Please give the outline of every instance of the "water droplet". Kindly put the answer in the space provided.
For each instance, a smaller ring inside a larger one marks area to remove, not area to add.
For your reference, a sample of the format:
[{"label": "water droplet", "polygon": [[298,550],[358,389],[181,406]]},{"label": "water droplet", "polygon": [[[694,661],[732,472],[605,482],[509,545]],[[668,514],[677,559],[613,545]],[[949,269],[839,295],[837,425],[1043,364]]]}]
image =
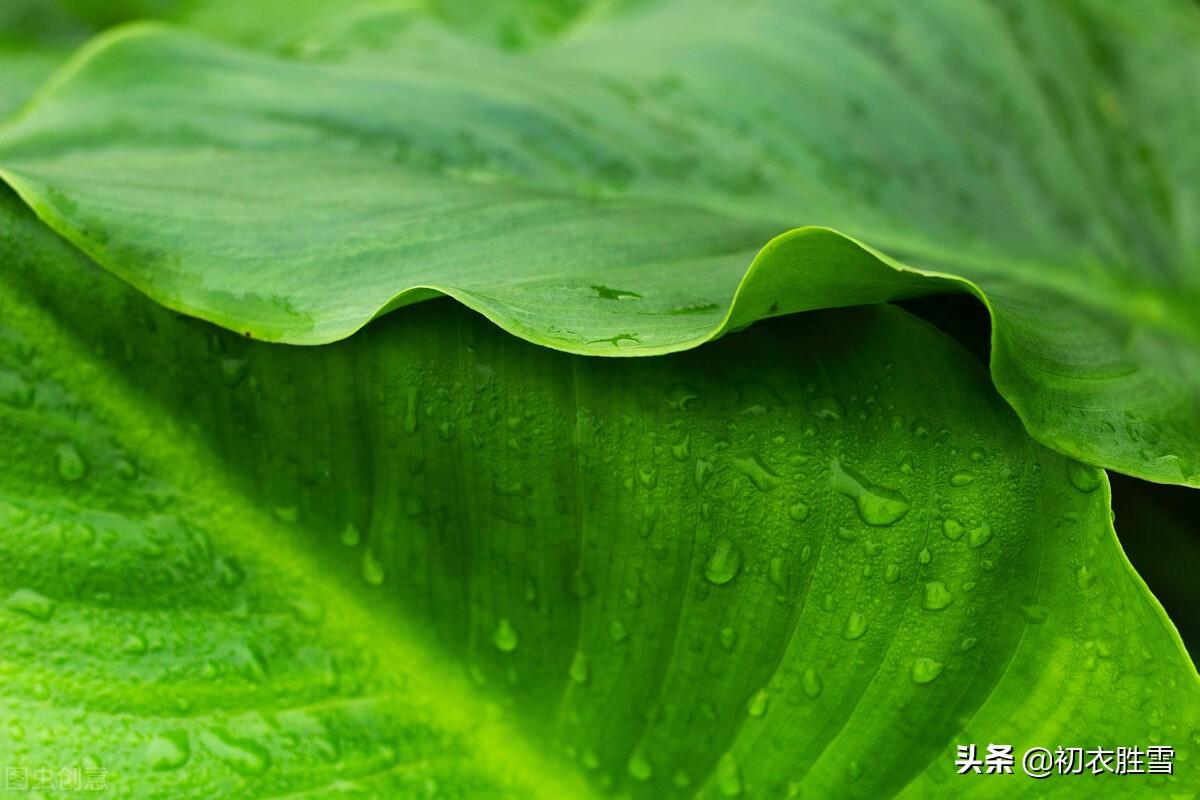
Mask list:
[{"label": "water droplet", "polygon": [[224,731],[214,730],[201,733],[201,741],[216,757],[240,773],[252,776],[264,773],[270,767],[270,758],[266,750],[252,741],[235,737]]},{"label": "water droplet", "polygon": [[1034,603],[1021,606],[1021,612],[1025,619],[1031,624],[1039,625],[1045,622],[1049,614],[1049,610],[1041,604]]},{"label": "water droplet", "polygon": [[971,530],[968,537],[968,546],[971,548],[979,548],[988,543],[991,539],[993,534],[990,524],[986,522],[982,522],[981,524]]},{"label": "water droplet", "polygon": [[122,643],[121,651],[129,655],[141,655],[147,652],[148,647],[148,643],[145,637],[138,634],[134,633],[127,636]]},{"label": "water droplet", "polygon": [[665,398],[667,405],[676,411],[685,411],[691,403],[698,399],[699,396],[696,390],[687,384],[682,383],[673,385],[668,391]]},{"label": "water droplet", "polygon": [[680,462],[686,461],[690,454],[690,433],[685,433],[682,439],[671,446],[671,452],[674,459]]},{"label": "water droplet", "polygon": [[612,288],[601,285],[592,285],[590,289],[594,290],[599,298],[612,300],[633,299],[639,299],[643,296],[636,292],[625,290]]},{"label": "water droplet", "polygon": [[637,473],[638,482],[646,489],[652,489],[657,486],[658,478],[658,474],[656,470],[650,469],[644,469],[640,468]]},{"label": "water droplet", "polygon": [[788,588],[788,578],[787,569],[782,558],[775,557],[770,560],[768,574],[769,580],[782,592],[787,592]]},{"label": "water droplet", "polygon": [[752,455],[747,457],[733,457],[732,462],[736,469],[748,478],[758,490],[765,492],[769,492],[780,486],[781,478],[764,464],[757,456]]},{"label": "water droplet", "polygon": [[971,650],[977,645],[978,641],[977,637],[970,637],[970,636],[963,639],[960,644],[960,649],[965,652]]},{"label": "water droplet", "polygon": [[923,608],[930,610],[943,610],[951,604],[953,597],[943,582],[937,581],[926,582],[924,591]]},{"label": "water droplet", "polygon": [[731,627],[723,627],[720,633],[720,642],[722,647],[727,651],[732,651],[733,648],[736,642],[737,636],[735,629]]},{"label": "water droplet", "polygon": [[863,771],[862,767],[858,761],[850,761],[847,767],[847,773],[851,781],[855,781],[862,777]]},{"label": "water droplet", "polygon": [[917,557],[918,563],[924,566],[930,564],[932,560],[932,554],[928,547],[923,547],[919,552]]},{"label": "water droplet", "polygon": [[899,565],[895,563],[889,563],[886,567],[884,577],[886,582],[893,583],[898,579],[900,571]]},{"label": "water droplet", "polygon": [[839,420],[844,416],[844,410],[842,404],[836,398],[829,396],[819,396],[809,400],[807,405],[809,412],[821,419],[834,421]]},{"label": "water droplet", "polygon": [[737,575],[741,568],[742,558],[740,549],[728,539],[721,539],[706,563],[704,573],[707,580],[714,584],[721,585],[728,583]]},{"label": "water droplet", "polygon": [[342,544],[348,547],[353,547],[358,545],[361,541],[361,534],[357,527],[352,523],[347,523],[340,535],[340,540]]},{"label": "water droplet", "polygon": [[940,676],[944,668],[944,664],[934,659],[925,657],[918,657],[913,664],[910,673],[911,680],[915,683],[920,684],[926,684],[931,682]]},{"label": "water droplet", "polygon": [[695,485],[698,491],[703,489],[708,480],[711,475],[712,469],[711,463],[703,459],[697,459],[694,474],[694,479]]},{"label": "water droplet", "polygon": [[589,770],[597,770],[600,766],[600,761],[594,750],[589,747],[584,750],[581,756],[581,761],[584,767]]},{"label": "water droplet", "polygon": [[49,620],[53,614],[55,609],[54,601],[37,591],[27,588],[20,588],[10,594],[5,603],[6,609],[24,614],[36,620],[44,622]]},{"label": "water droplet", "polygon": [[770,700],[770,694],[764,689],[759,689],[751,698],[748,702],[747,707],[748,714],[753,717],[762,717],[767,712]]},{"label": "water droplet", "polygon": [[403,427],[404,431],[410,434],[415,433],[418,427],[419,421],[419,391],[418,387],[406,387],[406,410],[403,422]]},{"label": "water droplet", "polygon": [[177,769],[185,764],[190,756],[190,744],[187,732],[182,730],[163,732],[155,737],[147,744],[146,755],[152,769],[156,771],[167,771]]},{"label": "water droplet", "polygon": [[967,471],[959,472],[952,475],[949,480],[950,485],[957,487],[967,486],[975,481],[977,477],[974,473]]},{"label": "water droplet", "polygon": [[1067,461],[1067,472],[1070,483],[1079,491],[1083,493],[1090,493],[1094,491],[1101,485],[1102,479],[1101,471],[1074,461]]},{"label": "water droplet", "polygon": [[856,473],[843,467],[836,459],[832,464],[832,484],[835,490],[853,499],[861,519],[868,525],[882,527],[893,525],[906,515],[910,507],[907,498],[899,491],[871,483]]},{"label": "water droplet", "polygon": [[653,775],[653,768],[646,756],[639,750],[635,750],[628,761],[627,768],[631,777],[639,781],[648,781]]},{"label": "water droplet", "polygon": [[802,689],[807,696],[814,699],[820,695],[823,689],[823,684],[817,672],[812,667],[808,667],[803,672],[801,678],[801,683]]},{"label": "water droplet", "polygon": [[222,383],[229,388],[233,388],[240,384],[246,376],[249,369],[248,362],[243,359],[226,358],[220,361],[220,370]]},{"label": "water droplet", "polygon": [[947,518],[943,520],[942,529],[944,536],[951,541],[956,541],[961,538],[967,529],[957,520],[952,518]]},{"label": "water droplet", "polygon": [[1090,571],[1087,565],[1081,565],[1077,571],[1077,584],[1081,590],[1087,590],[1094,584],[1096,577],[1094,573]]},{"label": "water droplet", "polygon": [[519,642],[519,635],[508,618],[500,618],[492,638],[494,646],[502,652],[508,653],[517,649]]},{"label": "water droplet", "polygon": [[584,599],[592,595],[594,590],[587,576],[579,568],[572,572],[569,583],[569,591],[575,598]]},{"label": "water droplet", "polygon": [[244,572],[236,559],[224,557],[218,557],[214,562],[214,571],[219,584],[226,588],[234,588],[241,584],[244,579]]},{"label": "water droplet", "polygon": [[586,683],[589,677],[589,668],[586,656],[582,651],[577,651],[574,656],[570,665],[569,674],[573,681],[580,684]]},{"label": "water droplet", "polygon": [[808,518],[810,511],[809,505],[801,501],[797,501],[788,507],[788,514],[791,519],[797,522],[803,522]]},{"label": "water droplet", "polygon": [[386,572],[383,564],[379,559],[373,548],[367,548],[363,553],[361,564],[361,574],[365,582],[373,586],[378,586],[382,584],[386,577]]},{"label": "water droplet", "polygon": [[88,469],[87,464],[79,450],[72,443],[63,443],[56,448],[56,467],[59,478],[63,481],[69,483],[78,482],[84,478]]},{"label": "water droplet", "polygon": [[688,788],[691,784],[691,778],[684,770],[677,770],[672,779],[672,783],[675,788],[682,790]]},{"label": "water droplet", "polygon": [[739,767],[731,754],[726,753],[721,759],[717,768],[717,785],[722,795],[726,797],[736,797],[742,794],[742,784]]},{"label": "water droplet", "polygon": [[619,620],[614,619],[610,622],[609,629],[609,635],[611,640],[615,643],[620,643],[624,641],[628,638],[628,631],[624,624]]},{"label": "water droplet", "polygon": [[855,611],[850,613],[846,620],[843,631],[843,637],[848,640],[855,640],[862,637],[867,629],[867,622],[864,616],[858,612]]},{"label": "water droplet", "polygon": [[299,518],[299,509],[294,506],[278,506],[273,509],[274,516],[281,522],[288,523],[296,523]]}]

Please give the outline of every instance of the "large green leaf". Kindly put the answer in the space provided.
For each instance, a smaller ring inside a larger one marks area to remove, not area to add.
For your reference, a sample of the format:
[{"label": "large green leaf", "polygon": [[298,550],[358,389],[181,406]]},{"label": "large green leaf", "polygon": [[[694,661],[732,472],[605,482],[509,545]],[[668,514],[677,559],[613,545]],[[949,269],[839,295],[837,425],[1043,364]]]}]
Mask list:
[{"label": "large green leaf", "polygon": [[[250,341],[158,308],[50,235],[12,196],[0,195],[0,243],[0,481],[0,754],[16,767],[100,769],[117,797],[422,796],[850,797],[1195,792],[1200,737],[1200,682],[1167,619],[1126,562],[1111,530],[1105,476],[1033,443],[976,362],[942,334],[893,307],[836,310],[774,320],[691,352],[653,359],[587,359],[525,344],[450,302],[426,303],[333,346],[292,348]],[[1177,775],[1055,778],[954,775],[955,744],[1099,747],[1173,745]]]},{"label": "large green leaf", "polygon": [[[345,337],[380,312],[440,293],[452,295],[521,337],[567,351],[608,355],[653,354],[688,348],[764,316],[959,288],[986,298],[994,323],[992,370],[999,388],[1038,439],[1079,459],[1155,480],[1200,485],[1200,223],[1198,218],[1200,17],[1194,4],[1161,0],[1134,8],[1108,2],[867,4],[658,0],[574,14],[569,3],[537,5],[555,36],[533,49],[504,49],[452,33],[433,19],[468,20],[470,4],[444,4],[428,19],[417,9],[373,15],[360,3],[339,12],[239,16],[229,3],[202,3],[188,13],[202,27],[310,60],[274,60],[173,31],[141,26],[114,33],[88,47],[0,137],[0,171],[44,220],[111,270],[171,307],[264,339],[313,344]],[[245,22],[277,17],[280,39]]]}]

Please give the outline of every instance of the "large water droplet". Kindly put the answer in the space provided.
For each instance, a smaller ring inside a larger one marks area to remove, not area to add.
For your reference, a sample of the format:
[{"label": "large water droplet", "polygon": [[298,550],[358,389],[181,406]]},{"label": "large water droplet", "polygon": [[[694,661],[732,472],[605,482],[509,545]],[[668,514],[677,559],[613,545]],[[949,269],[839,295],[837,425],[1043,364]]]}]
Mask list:
[{"label": "large water droplet", "polygon": [[843,637],[848,640],[855,640],[862,637],[865,633],[867,629],[867,619],[856,610],[847,617],[843,631]]},{"label": "large water droplet", "polygon": [[929,610],[940,610],[946,608],[951,604],[953,597],[943,582],[937,581],[926,582],[924,592],[923,607]]},{"label": "large water droplet", "polygon": [[361,574],[363,578],[369,585],[378,586],[382,584],[386,577],[386,572],[382,563],[379,559],[373,548],[369,548],[363,551],[363,556],[361,562]]},{"label": "large water droplet", "polygon": [[753,717],[760,717],[764,716],[768,709],[770,701],[770,694],[764,689],[759,689],[749,700],[747,706],[747,713]]},{"label": "large water droplet", "polygon": [[942,673],[944,667],[943,663],[934,659],[926,657],[918,657],[913,664],[910,673],[911,680],[915,683],[920,684],[926,684],[931,682],[938,678]]},{"label": "large water droplet", "polygon": [[952,541],[956,541],[962,537],[966,532],[966,528],[958,520],[951,518],[945,518],[942,523],[942,530],[945,537]]},{"label": "large water droplet", "polygon": [[352,523],[347,523],[340,535],[340,540],[342,544],[348,547],[353,547],[358,545],[361,541],[361,534],[357,527]]},{"label": "large water droplet", "polygon": [[717,768],[717,785],[722,795],[726,797],[735,797],[740,796],[743,790],[739,767],[731,754],[726,753],[721,759]]},{"label": "large water droplet", "polygon": [[572,680],[577,683],[582,684],[586,683],[589,677],[589,668],[586,656],[582,651],[577,651],[572,660],[569,670],[569,674]]},{"label": "large water droplet", "polygon": [[635,750],[628,761],[627,768],[631,777],[639,781],[648,781],[653,775],[653,768],[643,752],[639,750]]},{"label": "large water droplet", "polygon": [[985,521],[971,530],[968,537],[968,546],[971,548],[979,548],[988,543],[991,539],[993,534],[990,524]]},{"label": "large water droplet", "polygon": [[79,450],[71,443],[63,443],[56,448],[56,468],[59,478],[63,481],[69,483],[77,482],[83,479],[87,473],[87,464]]},{"label": "large water droplet", "polygon": [[853,499],[861,519],[868,525],[882,527],[893,525],[905,516],[910,508],[910,504],[906,497],[898,491],[872,483],[851,470],[844,468],[836,459],[832,464],[832,485],[835,490]]},{"label": "large water droplet", "polygon": [[219,759],[240,773],[253,776],[264,773],[271,765],[268,752],[255,742],[235,737],[224,731],[215,730],[201,733],[201,742]]},{"label": "large water droplet", "polygon": [[797,522],[803,522],[808,518],[810,511],[809,506],[802,501],[798,501],[789,506],[788,510],[788,514],[791,519]]},{"label": "large water droplet", "polygon": [[1083,493],[1090,493],[1094,491],[1101,485],[1102,479],[1100,470],[1086,466],[1074,461],[1067,461],[1067,472],[1070,483],[1079,491]]},{"label": "large water droplet", "polygon": [[21,613],[39,621],[49,621],[55,609],[54,601],[37,591],[27,588],[21,588],[11,593],[5,602],[5,607],[12,611]]},{"label": "large water droplet", "polygon": [[704,573],[706,579],[715,584],[721,585],[731,582],[741,569],[742,557],[740,549],[728,539],[720,539],[706,563]]},{"label": "large water droplet", "polygon": [[146,755],[152,769],[158,771],[167,771],[177,769],[185,764],[190,756],[190,744],[187,732],[182,730],[163,732],[155,737],[147,744]]},{"label": "large water droplet", "polygon": [[500,618],[492,637],[493,643],[498,650],[507,653],[516,650],[519,644],[519,635],[509,619],[505,618]]},{"label": "large water droplet", "polygon": [[823,684],[819,675],[814,668],[808,667],[803,672],[801,678],[801,683],[802,689],[807,696],[814,699],[820,695],[823,689]]},{"label": "large water droplet", "polygon": [[733,457],[732,462],[737,470],[750,479],[754,486],[761,491],[766,492],[772,491],[780,485],[781,479],[775,472],[770,469],[756,456],[752,455],[746,457]]},{"label": "large water droplet", "polygon": [[964,487],[974,482],[977,477],[975,473],[967,471],[962,471],[952,475],[949,480],[950,485],[957,487]]},{"label": "large water droplet", "polygon": [[807,405],[809,412],[821,419],[837,421],[841,419],[844,414],[843,406],[839,400],[830,396],[818,396],[809,400]]}]

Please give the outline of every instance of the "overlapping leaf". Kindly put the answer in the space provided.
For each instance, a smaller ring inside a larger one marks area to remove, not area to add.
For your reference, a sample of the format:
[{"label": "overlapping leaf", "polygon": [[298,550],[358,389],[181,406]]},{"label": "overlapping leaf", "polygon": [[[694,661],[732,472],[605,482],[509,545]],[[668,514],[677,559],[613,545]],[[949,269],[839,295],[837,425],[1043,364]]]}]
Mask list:
[{"label": "overlapping leaf", "polygon": [[298,15],[281,41],[247,27],[228,4],[203,4],[189,15],[203,27],[288,54],[285,60],[255,55],[176,31],[142,27],[115,33],[89,47],[0,138],[0,171],[51,226],[160,302],[260,338],[309,343],[341,339],[383,311],[441,292],[452,295],[523,338],[573,352],[620,355],[684,349],[765,316],[961,287],[986,299],[994,319],[992,376],[1037,438],[1083,460],[1154,480],[1196,484],[1200,417],[1200,226],[1197,222],[1199,18],[1194,4],[1164,0],[1136,10],[1102,2],[983,4],[708,3],[661,0],[577,12],[547,6],[540,45],[513,50],[447,30],[470,16],[460,9],[372,14],[359,5],[327,16]]},{"label": "overlapping leaf", "polygon": [[[339,345],[295,349],[255,342],[164,311],[89,263],[4,195],[0,304],[0,594],[3,641],[0,750],[16,768],[79,767],[103,778],[118,797],[362,796],[915,797],[1093,791],[1135,796],[1194,790],[1200,683],[1167,620],[1123,558],[1110,526],[1105,477],[1033,443],[978,365],[943,335],[893,308],[837,310],[777,320],[693,352],[652,359],[584,359],[525,344],[451,303],[431,303],[385,319]],[[1047,784],[1018,776],[955,776],[952,746],[968,742],[1029,746],[1174,745],[1177,776],[1063,777]]]}]

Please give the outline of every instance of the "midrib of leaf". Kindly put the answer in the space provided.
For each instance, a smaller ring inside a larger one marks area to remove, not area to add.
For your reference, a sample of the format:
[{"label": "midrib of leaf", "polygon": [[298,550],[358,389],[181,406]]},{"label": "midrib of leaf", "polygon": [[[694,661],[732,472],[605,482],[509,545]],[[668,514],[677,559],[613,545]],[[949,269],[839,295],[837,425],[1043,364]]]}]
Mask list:
[{"label": "midrib of leaf", "polygon": [[[298,537],[252,503],[215,469],[193,470],[177,475],[173,464],[219,464],[216,455],[193,435],[119,379],[115,380],[94,362],[94,356],[72,336],[61,331],[56,320],[34,302],[6,304],[6,324],[38,332],[40,346],[57,354],[58,362],[75,365],[74,372],[61,371],[54,378],[73,388],[82,372],[86,374],[86,395],[97,416],[116,430],[145,430],[148,423],[156,434],[134,443],[161,476],[172,477],[192,495],[206,498],[202,511],[212,531],[245,531],[252,535],[223,537],[222,547],[303,579],[304,584],[329,609],[328,618],[342,621],[347,628],[378,633],[370,639],[381,665],[404,665],[399,673],[412,688],[411,694],[427,699],[429,711],[439,725],[451,729],[477,744],[475,755],[496,774],[516,777],[532,799],[596,798],[583,778],[546,756],[529,742],[526,735],[489,710],[499,704],[482,696],[458,670],[445,668],[450,658],[438,659],[438,647],[387,604],[367,604],[328,579],[328,571],[315,557],[293,546]],[[350,705],[364,700],[360,697],[321,701],[332,706]]]}]

